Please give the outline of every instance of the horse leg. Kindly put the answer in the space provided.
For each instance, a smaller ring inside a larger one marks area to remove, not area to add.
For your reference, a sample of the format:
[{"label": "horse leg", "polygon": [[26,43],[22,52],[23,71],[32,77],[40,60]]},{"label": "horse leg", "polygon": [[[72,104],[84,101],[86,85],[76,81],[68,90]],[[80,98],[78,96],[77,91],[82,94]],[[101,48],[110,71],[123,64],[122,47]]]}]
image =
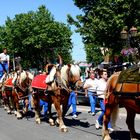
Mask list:
[{"label": "horse leg", "polygon": [[68,105],[69,95],[67,95],[66,97],[65,95],[65,100],[63,102],[62,106],[63,112],[62,117],[64,118],[69,109],[70,106]]},{"label": "horse leg", "polygon": [[49,117],[49,122],[50,126],[54,126],[55,124],[54,123],[54,119],[53,121],[52,116],[51,109],[52,103],[49,102],[48,105]]},{"label": "horse leg", "polygon": [[136,113],[130,109],[128,108],[126,108],[127,114],[126,123],[128,127],[129,131],[130,129],[131,140],[139,140],[137,138],[137,134],[135,130],[134,125],[135,121],[134,123],[135,119]]},{"label": "horse leg", "polygon": [[11,114],[10,102],[9,98],[10,98],[8,95],[7,91],[4,91],[3,94],[4,108],[7,112],[9,114]]},{"label": "horse leg", "polygon": [[3,103],[4,106],[4,110],[7,110],[7,97],[5,92],[2,92],[2,97],[3,101],[4,105]]},{"label": "horse leg", "polygon": [[33,93],[32,98],[33,96],[33,102],[35,113],[35,120],[37,124],[40,124],[41,122],[39,110],[39,95],[36,94],[38,93]]},{"label": "horse leg", "polygon": [[117,104],[116,103],[115,96],[112,94],[110,94],[107,100],[107,103],[105,105],[105,113],[103,119],[103,127],[102,134],[103,140],[111,140],[111,138],[109,134],[108,125],[108,124],[110,120],[111,115],[114,107],[116,107]]},{"label": "horse leg", "polygon": [[59,125],[59,127],[62,132],[67,132],[68,130],[68,129],[65,125],[63,121],[62,112],[61,107],[59,102],[57,101],[58,102],[54,102],[54,105],[58,115],[58,117],[56,121]]},{"label": "horse leg", "polygon": [[109,134],[108,126],[109,120],[110,122],[111,110],[111,105],[106,105],[105,112],[103,119],[103,127],[102,134],[103,140],[111,140],[111,138]]},{"label": "horse leg", "polygon": [[29,100],[27,99],[25,99],[25,106],[23,110],[23,112],[25,115],[28,111]]},{"label": "horse leg", "polygon": [[15,105],[15,111],[16,109],[15,114],[17,118],[17,119],[21,119],[22,118],[22,114],[20,113],[20,109],[18,95],[17,94],[19,93],[15,93],[13,90],[12,94]]},{"label": "horse leg", "polygon": [[6,110],[8,114],[11,114],[12,113],[10,101],[10,97],[8,96],[6,99]]}]

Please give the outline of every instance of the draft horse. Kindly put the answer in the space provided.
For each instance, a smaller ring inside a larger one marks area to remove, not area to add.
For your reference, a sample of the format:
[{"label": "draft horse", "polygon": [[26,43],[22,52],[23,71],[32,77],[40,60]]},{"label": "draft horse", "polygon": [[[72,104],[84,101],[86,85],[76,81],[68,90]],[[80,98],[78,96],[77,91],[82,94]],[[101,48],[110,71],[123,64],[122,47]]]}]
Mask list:
[{"label": "draft horse", "polygon": [[[17,77],[16,74],[17,76],[17,71],[12,78],[9,78],[5,81],[4,86],[4,94],[6,98],[7,105],[9,108],[8,107],[9,114],[10,114],[12,110],[11,111],[9,100],[8,100],[10,96],[12,103],[14,111],[15,109],[15,114],[17,118],[17,119],[21,119],[22,117],[22,115],[20,105],[20,101],[23,101],[25,105],[24,107],[25,107],[22,111],[24,112],[22,113],[27,113],[28,109],[28,95],[29,95],[31,91],[30,88],[31,82],[34,76],[28,71],[23,71],[25,70],[21,71],[18,75]],[[16,83],[14,86],[13,81],[13,80],[15,77],[16,76]]]},{"label": "draft horse", "polygon": [[[37,82],[39,79],[39,77],[37,81],[36,77],[34,78],[32,82],[33,94],[33,101],[35,112],[35,119],[36,123],[41,123],[39,109],[39,100],[41,99],[47,102],[48,102],[49,120],[49,122],[51,126],[55,124],[53,119],[52,118],[51,110],[51,106],[53,103],[57,113],[57,117],[56,122],[58,124],[61,131],[63,132],[67,132],[68,130],[68,129],[65,125],[63,119],[68,109],[68,101],[69,95],[71,91],[71,87],[76,88],[83,86],[82,85],[82,83],[80,79],[80,75],[81,71],[79,66],[77,65],[69,64],[71,65],[65,65],[60,69],[62,70],[58,70],[56,65],[49,66],[51,67],[51,72],[50,72],[49,76],[53,75],[54,76],[54,80],[52,82],[48,83],[47,84],[47,89],[46,89],[43,87],[41,87],[35,86]],[[45,78],[43,82],[40,82],[40,86],[41,85],[45,82]],[[46,72],[48,69],[48,64],[46,67]],[[46,79],[47,77],[48,75],[46,75]],[[40,89],[42,89],[42,93],[41,91]],[[41,77],[43,76],[38,76]],[[62,109],[61,107],[62,104]]]},{"label": "draft horse", "polygon": [[131,140],[138,140],[138,134],[136,133],[134,124],[136,113],[139,114],[140,114],[140,72],[138,67],[133,67],[135,68],[130,68],[121,72],[114,73],[109,79],[107,85],[106,95],[105,102],[105,108],[106,108],[104,117],[103,122],[103,131],[102,135],[104,140],[111,140],[111,138],[109,134],[108,127],[107,128],[110,118],[112,121],[112,125],[116,123],[115,122],[117,118],[117,114],[120,104],[120,106],[125,108],[127,113],[126,122],[127,125],[130,132]]},{"label": "draft horse", "polygon": [[7,74],[5,74],[1,85],[1,89],[2,97],[4,108],[7,112],[9,114],[13,113],[12,112],[13,106],[15,105],[13,105],[12,90],[13,89],[12,80],[14,75],[12,71],[11,73]]}]

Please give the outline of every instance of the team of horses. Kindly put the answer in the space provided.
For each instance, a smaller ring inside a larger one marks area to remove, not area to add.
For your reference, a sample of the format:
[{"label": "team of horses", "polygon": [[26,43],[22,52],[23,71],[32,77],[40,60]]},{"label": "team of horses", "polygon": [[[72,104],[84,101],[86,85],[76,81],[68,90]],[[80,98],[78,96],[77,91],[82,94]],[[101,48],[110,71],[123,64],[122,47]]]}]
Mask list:
[{"label": "team of horses", "polygon": [[[6,76],[6,78],[2,86],[2,94],[4,102],[5,107],[6,105],[7,113],[10,114],[14,108],[17,119],[19,119],[23,117],[22,115],[27,113],[28,109],[29,101],[29,96],[31,93],[32,97],[32,100],[33,106],[35,113],[35,120],[37,124],[41,123],[40,114],[40,106],[39,104],[40,98],[48,103],[49,119],[50,126],[51,125],[53,125],[56,123],[58,124],[61,131],[66,132],[68,131],[68,129],[65,125],[63,119],[68,109],[68,106],[67,106],[70,93],[72,88],[76,88],[74,89],[82,87],[83,82],[82,84],[80,77],[81,71],[79,66],[78,65],[68,64],[70,65],[65,65],[60,69],[58,69],[56,65],[50,65],[51,69],[53,69],[54,80],[46,85],[45,81],[48,75],[44,74],[40,74],[34,77],[29,71],[25,71],[23,70],[19,73],[17,78],[16,81],[16,85],[13,84],[12,81],[14,79],[13,75],[12,77]],[[58,118],[57,118],[55,123],[54,122],[52,118],[51,107],[53,103],[56,110]],[[21,99],[24,103],[24,107],[21,113],[20,104]],[[49,68],[47,64],[46,69]],[[62,108],[61,110],[61,106],[62,104]],[[47,85],[47,90],[46,88]]]},{"label": "team of horses", "polygon": [[[41,99],[48,102],[49,120],[50,125],[58,124],[61,131],[67,133],[68,129],[65,125],[63,120],[67,111],[67,106],[69,95],[72,89],[82,88],[83,84],[80,79],[80,75],[81,71],[78,65],[71,64],[65,65],[59,70],[56,65],[49,66],[54,70],[52,75],[54,75],[54,80],[51,82],[46,84],[45,81],[48,75],[44,74],[40,74],[34,77],[30,72],[26,71],[20,72],[18,84],[17,86],[12,85],[12,81],[13,77],[7,76],[1,87],[1,91],[3,96],[4,103],[7,108],[8,113],[11,113],[11,107],[16,111],[16,115],[18,119],[22,117],[20,108],[19,103],[21,99],[24,100],[25,108],[22,110],[25,114],[28,110],[28,103],[29,105],[28,95],[31,94],[32,98],[33,107],[35,112],[35,119],[36,123],[41,123],[39,105],[39,100]],[[102,136],[104,140],[111,140],[108,129],[108,124],[110,120],[112,120],[112,124],[115,123],[119,106],[124,106],[127,112],[126,123],[127,123],[131,138],[137,140],[139,139],[134,127],[134,124],[136,113],[140,114],[140,72],[139,67],[129,70],[129,75],[126,70],[121,72],[117,72],[111,75],[112,76],[108,79],[107,88],[105,92],[105,113],[104,117],[103,124]],[[53,103],[57,113],[57,118],[55,123],[53,119],[51,109]],[[135,70],[136,75],[130,77],[132,80],[125,80],[120,78],[125,74],[130,76]],[[134,77],[139,77],[136,81]],[[48,66],[45,67],[48,69]]]}]

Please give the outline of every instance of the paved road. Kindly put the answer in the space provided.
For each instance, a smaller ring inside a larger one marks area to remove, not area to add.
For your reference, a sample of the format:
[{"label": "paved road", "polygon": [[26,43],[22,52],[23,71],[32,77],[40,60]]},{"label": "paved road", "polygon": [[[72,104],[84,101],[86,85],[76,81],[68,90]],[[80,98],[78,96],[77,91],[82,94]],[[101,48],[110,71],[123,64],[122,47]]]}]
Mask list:
[{"label": "paved road", "polygon": [[[4,108],[0,108],[0,140],[73,140],[101,140],[101,129],[96,131],[95,126],[95,121],[99,114],[99,112],[95,115],[97,116],[92,116],[87,112],[90,110],[89,106],[79,106],[78,104],[77,108],[78,112],[78,118],[77,120],[73,120],[71,116],[67,116],[65,120],[65,124],[68,126],[69,132],[65,133],[60,132],[58,128],[54,126],[52,127],[50,126],[46,120],[42,120],[42,122],[39,126],[35,123],[34,118],[30,118],[27,120],[26,118],[20,119],[22,120],[17,120],[14,115],[9,115],[2,109]],[[129,135],[129,133],[127,127],[125,123],[125,113],[124,109],[121,109],[121,114],[118,119],[117,124],[117,131],[111,134],[112,139],[115,140],[130,140]],[[136,118],[136,129],[140,134],[140,116],[139,114]],[[71,109],[69,112],[70,113]]]}]

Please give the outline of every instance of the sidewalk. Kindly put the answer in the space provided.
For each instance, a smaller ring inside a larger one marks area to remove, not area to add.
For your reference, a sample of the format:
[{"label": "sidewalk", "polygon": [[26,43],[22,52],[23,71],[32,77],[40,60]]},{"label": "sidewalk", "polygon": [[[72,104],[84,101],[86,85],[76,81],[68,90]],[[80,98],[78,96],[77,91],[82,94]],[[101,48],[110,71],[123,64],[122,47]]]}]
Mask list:
[{"label": "sidewalk", "polygon": [[[77,111],[82,112],[87,112],[87,114],[89,110],[90,112],[90,106],[78,105],[77,106]],[[125,108],[120,108],[119,111],[119,117],[126,117],[127,113],[126,115],[126,111]],[[96,108],[97,112],[97,115],[101,114],[100,113],[100,108]],[[140,120],[140,114],[137,114],[135,119],[136,119]]]}]

